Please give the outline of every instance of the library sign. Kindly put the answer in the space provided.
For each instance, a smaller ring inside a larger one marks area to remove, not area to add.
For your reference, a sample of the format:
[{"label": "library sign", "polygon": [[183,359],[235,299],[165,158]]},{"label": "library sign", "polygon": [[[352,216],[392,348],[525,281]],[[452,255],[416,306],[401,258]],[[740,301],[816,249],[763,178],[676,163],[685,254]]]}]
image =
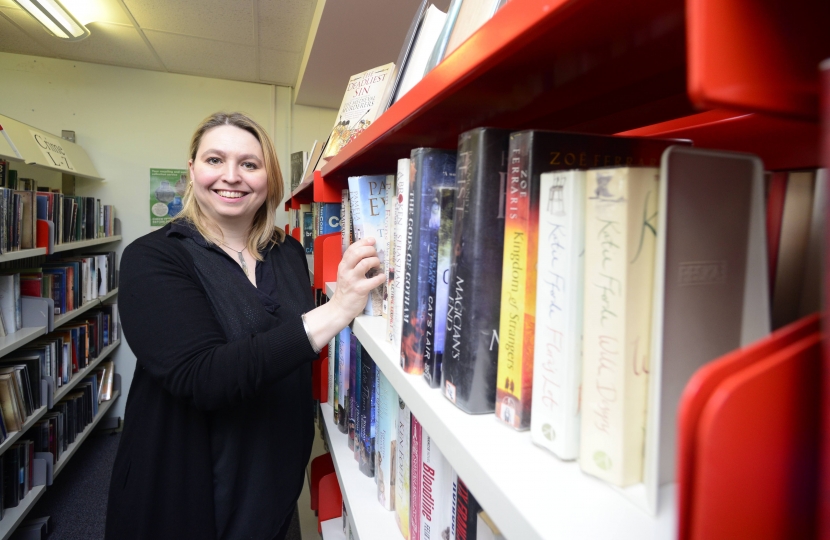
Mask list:
[{"label": "library sign", "polygon": [[29,129],[37,145],[43,154],[46,160],[43,165],[57,168],[71,172],[75,172],[75,169],[62,145],[62,139],[49,136],[42,132]]}]

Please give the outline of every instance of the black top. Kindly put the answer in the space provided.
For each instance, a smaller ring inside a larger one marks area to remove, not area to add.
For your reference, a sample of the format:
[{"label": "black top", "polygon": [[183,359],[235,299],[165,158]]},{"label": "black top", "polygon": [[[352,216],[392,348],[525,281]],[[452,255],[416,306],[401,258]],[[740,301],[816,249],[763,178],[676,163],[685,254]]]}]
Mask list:
[{"label": "black top", "polygon": [[316,358],[305,333],[300,315],[314,307],[304,249],[292,237],[262,253],[264,260],[256,265],[257,287],[253,287],[238,264],[219,248],[212,247],[192,228],[176,222],[139,239],[125,249],[121,265],[119,307],[124,335],[138,360],[125,411],[124,429],[112,473],[106,529],[107,538],[271,539],[276,535],[299,495],[313,436],[310,362]]}]

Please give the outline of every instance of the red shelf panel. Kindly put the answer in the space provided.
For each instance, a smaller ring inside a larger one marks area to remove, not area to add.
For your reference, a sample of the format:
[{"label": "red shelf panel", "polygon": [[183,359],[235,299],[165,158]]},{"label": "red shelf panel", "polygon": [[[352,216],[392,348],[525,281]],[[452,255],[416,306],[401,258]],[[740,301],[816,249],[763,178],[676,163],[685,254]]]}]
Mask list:
[{"label": "red shelf panel", "polygon": [[686,115],[693,111],[686,97],[685,9],[682,0],[512,0],[478,31],[324,167],[325,182],[340,190],[349,175],[394,173],[397,159],[409,156],[411,149],[420,146],[455,148],[460,132],[483,125],[516,129],[533,128],[567,128],[590,123],[590,131],[611,133]]},{"label": "red shelf panel", "polygon": [[819,62],[830,56],[830,33],[827,28],[830,17],[830,3],[826,0],[802,0],[791,2],[779,0],[687,0],[689,96],[701,108],[722,108],[778,114],[817,122],[819,114]]}]

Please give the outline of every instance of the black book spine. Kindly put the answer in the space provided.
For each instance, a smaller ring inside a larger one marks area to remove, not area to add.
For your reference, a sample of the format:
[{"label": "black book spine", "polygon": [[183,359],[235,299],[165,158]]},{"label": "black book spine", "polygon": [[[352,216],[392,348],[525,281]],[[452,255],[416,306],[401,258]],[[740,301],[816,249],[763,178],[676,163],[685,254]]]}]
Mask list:
[{"label": "black book spine", "polygon": [[367,476],[374,477],[374,457],[376,412],[375,408],[376,398],[376,371],[375,362],[365,349],[361,352],[360,403],[360,442],[359,469]]},{"label": "black book spine", "polygon": [[417,148],[411,154],[409,221],[407,225],[407,249],[404,273],[403,323],[401,345],[401,365],[406,373],[422,374],[424,370],[424,355],[426,348],[426,330],[428,311],[429,287],[428,279],[430,263],[429,250],[434,241],[437,250],[437,238],[440,221],[440,203],[437,189],[455,186],[455,151],[427,148]]},{"label": "black book spine", "polygon": [[359,417],[360,376],[361,347],[357,340],[356,336],[352,333],[351,338],[353,345],[351,350],[354,354],[351,358],[350,367],[350,371],[348,423],[348,444],[350,449],[354,451],[355,445],[355,434]]},{"label": "black book spine", "polygon": [[477,515],[481,508],[479,504],[460,477],[459,476],[457,484],[458,490],[456,514],[456,540],[476,540],[477,536]]},{"label": "black book spine", "polygon": [[4,503],[4,508],[13,508],[18,506],[19,502],[18,482],[19,454],[14,448],[4,453],[3,495]]},{"label": "black book spine", "polygon": [[454,209],[449,295],[446,316],[446,344],[442,360],[442,389],[445,395],[465,412],[477,414],[494,412],[498,358],[498,335],[500,312],[506,190],[507,156],[510,131],[488,128],[480,128],[460,134],[459,140],[456,195]]}]

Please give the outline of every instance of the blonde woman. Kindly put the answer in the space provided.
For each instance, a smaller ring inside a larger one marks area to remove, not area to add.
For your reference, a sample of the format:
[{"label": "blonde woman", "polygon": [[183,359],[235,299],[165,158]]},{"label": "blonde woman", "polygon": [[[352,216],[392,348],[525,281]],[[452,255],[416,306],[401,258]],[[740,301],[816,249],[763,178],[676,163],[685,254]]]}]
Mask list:
[{"label": "blonde woman", "polygon": [[111,479],[105,537],[112,539],[171,538],[281,540],[285,535],[301,489],[313,437],[310,364],[321,347],[363,310],[370,290],[383,282],[385,276],[365,277],[369,269],[380,266],[372,240],[357,242],[347,250],[338,270],[337,294],[324,306],[314,307],[303,246],[274,226],[276,211],[283,197],[283,184],[274,147],[267,133],[246,115],[217,113],[206,119],[195,132],[190,146],[189,177],[181,212],[172,223],[131,243],[122,256],[119,306],[124,334],[137,360],[125,413],[124,428]]}]

